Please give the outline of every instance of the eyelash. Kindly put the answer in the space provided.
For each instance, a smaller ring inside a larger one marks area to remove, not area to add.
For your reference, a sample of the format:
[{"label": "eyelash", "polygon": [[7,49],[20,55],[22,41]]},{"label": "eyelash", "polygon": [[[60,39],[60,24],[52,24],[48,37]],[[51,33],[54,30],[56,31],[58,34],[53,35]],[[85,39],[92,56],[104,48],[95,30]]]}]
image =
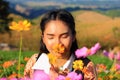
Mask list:
[{"label": "eyelash", "polygon": [[48,39],[53,39],[53,37],[48,37]]},{"label": "eyelash", "polygon": [[63,35],[62,38],[67,38],[69,36],[67,35]]},{"label": "eyelash", "polygon": [[[61,38],[67,38],[69,36],[67,35],[62,35]],[[54,37],[53,36],[49,36],[48,39],[53,39]]]}]

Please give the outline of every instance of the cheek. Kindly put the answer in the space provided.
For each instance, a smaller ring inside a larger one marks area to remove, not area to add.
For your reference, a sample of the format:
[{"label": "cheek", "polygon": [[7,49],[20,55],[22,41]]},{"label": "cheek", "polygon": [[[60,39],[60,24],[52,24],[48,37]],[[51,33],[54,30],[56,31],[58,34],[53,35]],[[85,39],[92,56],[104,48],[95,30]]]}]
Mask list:
[{"label": "cheek", "polygon": [[51,52],[53,44],[53,42],[48,40],[44,38],[43,40],[45,45],[46,45],[46,49],[47,48],[49,52]]},{"label": "cheek", "polygon": [[70,39],[64,41],[63,43],[66,49],[66,51],[70,51],[71,46],[73,41],[71,37]]}]

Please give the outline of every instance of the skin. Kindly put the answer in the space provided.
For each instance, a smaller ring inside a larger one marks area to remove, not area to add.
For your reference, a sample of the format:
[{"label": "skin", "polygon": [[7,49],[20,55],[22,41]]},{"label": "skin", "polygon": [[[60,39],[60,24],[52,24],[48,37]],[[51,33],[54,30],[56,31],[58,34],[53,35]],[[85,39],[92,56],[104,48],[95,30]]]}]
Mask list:
[{"label": "skin", "polygon": [[[74,42],[74,37],[71,32],[71,31],[67,25],[63,22],[59,20],[53,20],[49,22],[45,25],[45,30],[43,34],[43,41],[47,48],[49,52],[55,55],[56,57],[61,58],[66,58],[70,56],[70,48],[72,44],[73,40]],[[52,50],[53,45],[55,45],[56,44],[62,44],[65,48],[65,52],[61,54],[59,53],[54,53]]]},{"label": "skin", "polygon": [[[54,63],[54,67],[58,67],[58,68],[64,64],[70,56],[70,50],[72,43],[73,42],[75,38],[72,34],[71,31],[67,25],[63,22],[59,20],[53,20],[49,22],[45,25],[45,28],[42,39],[43,39],[43,41],[47,48],[49,52],[56,56],[57,57],[57,61],[55,65]],[[64,53],[60,54],[62,53],[54,53],[52,50],[53,45],[54,45],[57,44],[62,44],[65,48],[65,49]],[[55,80],[56,76],[58,76],[58,73],[54,70],[56,69],[50,69],[50,76],[51,80]]]}]

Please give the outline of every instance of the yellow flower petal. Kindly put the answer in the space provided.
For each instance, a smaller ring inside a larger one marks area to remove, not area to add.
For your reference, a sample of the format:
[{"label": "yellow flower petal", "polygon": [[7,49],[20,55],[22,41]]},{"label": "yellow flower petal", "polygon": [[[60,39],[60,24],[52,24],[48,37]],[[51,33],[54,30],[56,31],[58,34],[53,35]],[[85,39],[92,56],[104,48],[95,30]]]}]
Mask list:
[{"label": "yellow flower petal", "polygon": [[82,70],[84,65],[83,61],[81,60],[77,60],[73,62],[73,68],[76,70]]},{"label": "yellow flower petal", "polygon": [[22,31],[26,31],[30,30],[30,26],[31,26],[30,22],[29,22],[26,20],[22,21],[20,21],[17,23],[13,21],[11,24],[11,26],[9,27],[11,30]]},{"label": "yellow flower petal", "polygon": [[49,53],[48,55],[50,63],[53,64],[57,63],[56,62],[56,58],[57,59],[53,54]]},{"label": "yellow flower petal", "polygon": [[64,53],[65,49],[65,47],[61,44],[57,44],[53,46],[53,51],[56,53]]},{"label": "yellow flower petal", "polygon": [[25,25],[29,22],[26,20],[25,20],[23,21],[23,25]]}]

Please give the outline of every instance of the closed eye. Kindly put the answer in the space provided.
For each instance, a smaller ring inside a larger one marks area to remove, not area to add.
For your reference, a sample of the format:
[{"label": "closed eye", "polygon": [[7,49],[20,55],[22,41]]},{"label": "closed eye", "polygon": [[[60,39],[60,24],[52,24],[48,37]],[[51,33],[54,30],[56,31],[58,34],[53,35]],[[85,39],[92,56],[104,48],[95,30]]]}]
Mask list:
[{"label": "closed eye", "polygon": [[55,37],[51,36],[47,36],[48,39],[53,39]]},{"label": "closed eye", "polygon": [[65,38],[66,38],[70,35],[67,34],[64,34],[60,37]]},{"label": "closed eye", "polygon": [[62,39],[63,38],[66,38],[70,36],[69,32],[68,32],[61,34]]},{"label": "closed eye", "polygon": [[54,37],[54,35],[52,34],[47,34],[47,38],[49,39],[53,39]]}]

